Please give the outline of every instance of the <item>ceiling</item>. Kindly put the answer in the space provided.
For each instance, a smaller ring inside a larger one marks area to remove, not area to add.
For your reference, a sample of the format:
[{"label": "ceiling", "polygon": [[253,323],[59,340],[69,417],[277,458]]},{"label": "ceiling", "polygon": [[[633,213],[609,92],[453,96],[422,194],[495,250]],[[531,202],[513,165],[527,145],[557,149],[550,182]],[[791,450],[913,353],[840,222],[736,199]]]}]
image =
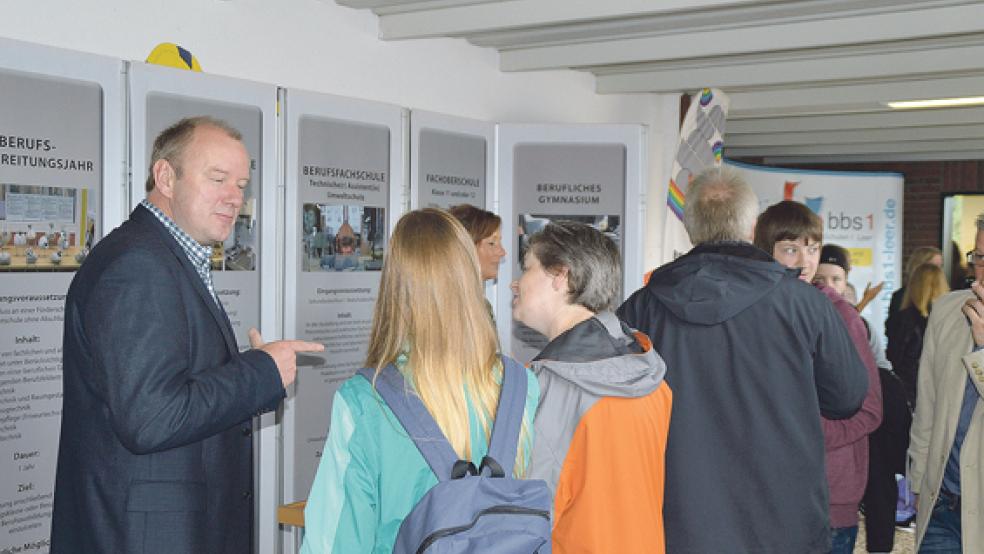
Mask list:
[{"label": "ceiling", "polygon": [[984,107],[897,111],[884,106],[887,101],[984,96],[984,2],[941,0],[335,0],[340,5],[371,10],[379,16],[379,37],[385,41],[454,36],[500,52],[500,70],[510,72],[569,68],[594,73],[598,94],[692,92],[703,87],[716,87],[729,94],[731,105],[725,138],[726,156],[733,158],[764,158],[767,163],[805,163],[831,161],[880,161],[984,158]]}]

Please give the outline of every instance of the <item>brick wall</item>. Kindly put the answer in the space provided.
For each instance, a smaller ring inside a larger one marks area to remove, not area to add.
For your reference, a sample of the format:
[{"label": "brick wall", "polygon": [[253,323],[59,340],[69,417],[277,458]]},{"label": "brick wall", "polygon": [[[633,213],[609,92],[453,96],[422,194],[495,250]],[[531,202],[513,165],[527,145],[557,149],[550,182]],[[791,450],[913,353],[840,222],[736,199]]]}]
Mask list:
[{"label": "brick wall", "polygon": [[[817,169],[839,171],[871,171],[900,173],[904,175],[903,220],[903,266],[912,250],[921,246],[939,246],[942,229],[942,193],[984,192],[984,161],[928,161],[923,162],[892,162],[795,165],[782,166],[803,169]],[[761,165],[761,159],[753,160],[740,160]]]}]

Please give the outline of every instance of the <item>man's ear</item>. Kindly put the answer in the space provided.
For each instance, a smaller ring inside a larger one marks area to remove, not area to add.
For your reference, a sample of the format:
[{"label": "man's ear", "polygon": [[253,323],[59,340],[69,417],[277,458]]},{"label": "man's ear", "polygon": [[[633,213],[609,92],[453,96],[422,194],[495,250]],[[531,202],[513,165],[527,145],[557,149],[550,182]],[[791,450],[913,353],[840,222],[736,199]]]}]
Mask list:
[{"label": "man's ear", "polygon": [[175,170],[168,160],[160,159],[153,164],[152,171],[155,183],[155,189],[159,191],[163,196],[169,199],[173,198],[174,187],[176,176]]},{"label": "man's ear", "polygon": [[567,268],[564,268],[552,276],[552,286],[553,290],[558,291],[564,291],[565,293],[569,290],[568,283],[568,272]]}]

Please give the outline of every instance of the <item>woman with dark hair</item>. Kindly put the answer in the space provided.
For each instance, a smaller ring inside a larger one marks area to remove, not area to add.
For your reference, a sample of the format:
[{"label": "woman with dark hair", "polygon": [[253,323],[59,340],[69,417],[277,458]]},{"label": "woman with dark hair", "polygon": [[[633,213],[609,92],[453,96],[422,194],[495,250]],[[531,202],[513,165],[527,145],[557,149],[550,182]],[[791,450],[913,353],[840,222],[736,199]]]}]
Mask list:
[{"label": "woman with dark hair", "polygon": [[502,245],[501,230],[501,218],[497,215],[469,204],[462,204],[453,207],[448,210],[467,230],[475,245],[479,259],[482,281],[497,279],[499,264],[506,253]]}]

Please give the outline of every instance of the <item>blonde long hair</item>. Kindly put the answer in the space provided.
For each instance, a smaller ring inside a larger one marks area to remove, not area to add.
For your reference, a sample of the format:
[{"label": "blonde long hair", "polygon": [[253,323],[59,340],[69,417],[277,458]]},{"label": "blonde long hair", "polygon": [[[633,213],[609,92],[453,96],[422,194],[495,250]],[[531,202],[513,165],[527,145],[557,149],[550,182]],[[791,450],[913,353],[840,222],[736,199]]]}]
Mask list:
[{"label": "blonde long hair", "polygon": [[930,246],[917,247],[912,251],[906,264],[905,271],[903,275],[904,282],[908,283],[912,276],[916,268],[925,263],[929,263],[932,258],[938,255],[942,257],[942,251],[938,248]]},{"label": "blonde long hair", "polygon": [[[366,366],[375,368],[377,375],[387,364],[394,364],[401,355],[406,356],[405,375],[461,460],[471,460],[469,398],[487,441],[495,417],[500,388],[497,377],[503,371],[497,352],[497,336],[487,309],[475,247],[467,231],[454,217],[442,210],[428,208],[407,213],[397,222],[382,271],[379,297],[376,303]],[[521,476],[526,472],[525,455],[529,433],[524,419],[514,473]]]},{"label": "blonde long hair", "polygon": [[950,291],[943,270],[939,267],[930,263],[925,263],[918,266],[912,271],[901,302],[900,309],[905,309],[913,305],[924,317],[928,317],[931,302]]}]

